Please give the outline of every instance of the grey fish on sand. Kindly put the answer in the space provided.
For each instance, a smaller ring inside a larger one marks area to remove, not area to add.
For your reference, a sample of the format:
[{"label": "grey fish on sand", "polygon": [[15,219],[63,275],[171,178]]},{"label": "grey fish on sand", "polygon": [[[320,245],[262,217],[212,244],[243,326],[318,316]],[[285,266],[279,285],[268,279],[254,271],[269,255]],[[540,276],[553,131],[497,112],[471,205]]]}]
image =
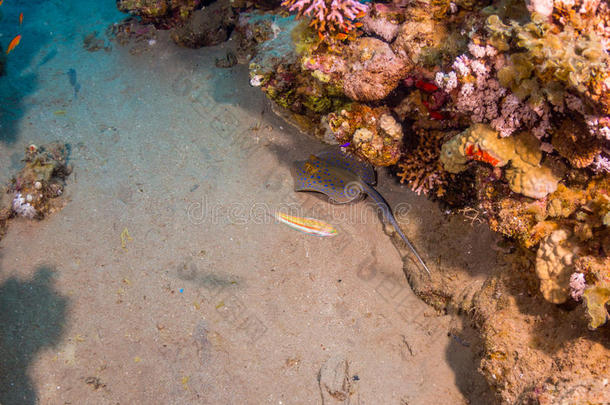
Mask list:
[{"label": "grey fish on sand", "polygon": [[77,98],[78,92],[80,89],[80,85],[77,80],[77,74],[75,70],[76,69],[70,68],[66,73],[68,76],[70,84],[73,87],[74,91],[74,97]]},{"label": "grey fish on sand", "polygon": [[375,183],[375,173],[373,168],[355,158],[346,155],[337,150],[327,150],[315,155],[311,155],[307,161],[296,161],[292,171],[295,185],[295,191],[313,191],[325,194],[331,203],[343,204],[353,202],[364,194],[369,195],[374,200],[381,210],[385,219],[392,224],[394,228],[427,272],[431,273],[413,245],[401,230],[387,202],[373,187]]}]

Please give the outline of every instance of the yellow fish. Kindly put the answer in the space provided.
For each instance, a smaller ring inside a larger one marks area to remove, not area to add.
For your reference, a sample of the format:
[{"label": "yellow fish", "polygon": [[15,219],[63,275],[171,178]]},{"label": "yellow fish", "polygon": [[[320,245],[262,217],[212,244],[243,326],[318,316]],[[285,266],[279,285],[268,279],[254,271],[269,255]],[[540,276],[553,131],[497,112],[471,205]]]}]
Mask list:
[{"label": "yellow fish", "polygon": [[276,215],[277,220],[289,226],[294,229],[310,234],[318,236],[334,236],[337,234],[337,230],[333,226],[322,221],[310,218],[305,218],[293,216],[279,212]]},{"label": "yellow fish", "polygon": [[122,232],[120,236],[121,240],[121,246],[126,252],[127,250],[127,242],[129,241],[133,241],[133,239],[129,234],[127,227],[125,227]]}]

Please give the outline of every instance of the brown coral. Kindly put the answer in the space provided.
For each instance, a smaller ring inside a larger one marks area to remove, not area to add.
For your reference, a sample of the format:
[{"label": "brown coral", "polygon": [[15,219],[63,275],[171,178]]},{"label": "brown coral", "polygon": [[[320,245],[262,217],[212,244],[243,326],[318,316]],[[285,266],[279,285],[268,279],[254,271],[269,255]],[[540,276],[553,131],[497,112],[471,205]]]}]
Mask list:
[{"label": "brown coral", "polygon": [[365,37],[357,39],[350,44],[345,59],[351,61],[347,67],[347,71],[341,78],[345,95],[354,100],[361,101],[370,101],[383,99],[398,86],[400,79],[404,77],[408,69],[405,59],[397,56],[387,43],[375,38]]},{"label": "brown coral", "polygon": [[590,136],[586,125],[582,119],[577,119],[565,118],[554,132],[551,141],[553,146],[561,156],[567,159],[573,167],[582,168],[589,166],[600,152],[602,147],[601,140]]},{"label": "brown coral", "polygon": [[403,159],[398,164],[399,170],[398,175],[400,179],[401,183],[407,182],[412,190],[418,193],[430,194],[431,192],[438,197],[444,196],[446,189],[446,185],[452,175],[442,169],[442,165],[439,160],[442,144],[446,138],[455,135],[455,133],[448,134],[437,130],[427,131],[423,129],[419,129],[415,131],[418,138],[417,145],[410,151],[404,155]]}]

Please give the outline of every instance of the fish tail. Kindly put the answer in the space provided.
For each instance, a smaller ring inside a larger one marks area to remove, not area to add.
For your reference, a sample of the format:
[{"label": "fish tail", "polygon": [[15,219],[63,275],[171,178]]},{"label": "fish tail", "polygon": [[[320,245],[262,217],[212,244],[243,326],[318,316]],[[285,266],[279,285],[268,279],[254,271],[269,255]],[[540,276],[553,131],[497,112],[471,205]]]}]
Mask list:
[{"label": "fish tail", "polygon": [[362,183],[367,193],[377,204],[381,209],[386,220],[389,221],[405,243],[413,253],[429,275],[431,274],[427,266],[413,245],[402,231],[395,218],[388,204],[383,197],[373,187],[369,185],[362,181]]}]

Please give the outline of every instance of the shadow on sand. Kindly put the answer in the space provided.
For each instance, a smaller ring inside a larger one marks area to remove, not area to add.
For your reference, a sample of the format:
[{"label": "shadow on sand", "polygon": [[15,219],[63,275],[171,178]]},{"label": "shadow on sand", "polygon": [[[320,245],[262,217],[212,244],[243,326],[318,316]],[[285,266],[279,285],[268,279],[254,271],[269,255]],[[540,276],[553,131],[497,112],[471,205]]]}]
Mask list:
[{"label": "shadow on sand", "polygon": [[53,277],[54,271],[46,267],[40,267],[30,281],[23,281],[13,278],[8,279],[0,285],[0,403],[4,405],[10,405],[14,404],[27,405],[39,403],[34,385],[28,375],[28,369],[38,353],[42,350],[58,343],[62,334],[66,315],[68,300],[57,293],[53,286]]}]

